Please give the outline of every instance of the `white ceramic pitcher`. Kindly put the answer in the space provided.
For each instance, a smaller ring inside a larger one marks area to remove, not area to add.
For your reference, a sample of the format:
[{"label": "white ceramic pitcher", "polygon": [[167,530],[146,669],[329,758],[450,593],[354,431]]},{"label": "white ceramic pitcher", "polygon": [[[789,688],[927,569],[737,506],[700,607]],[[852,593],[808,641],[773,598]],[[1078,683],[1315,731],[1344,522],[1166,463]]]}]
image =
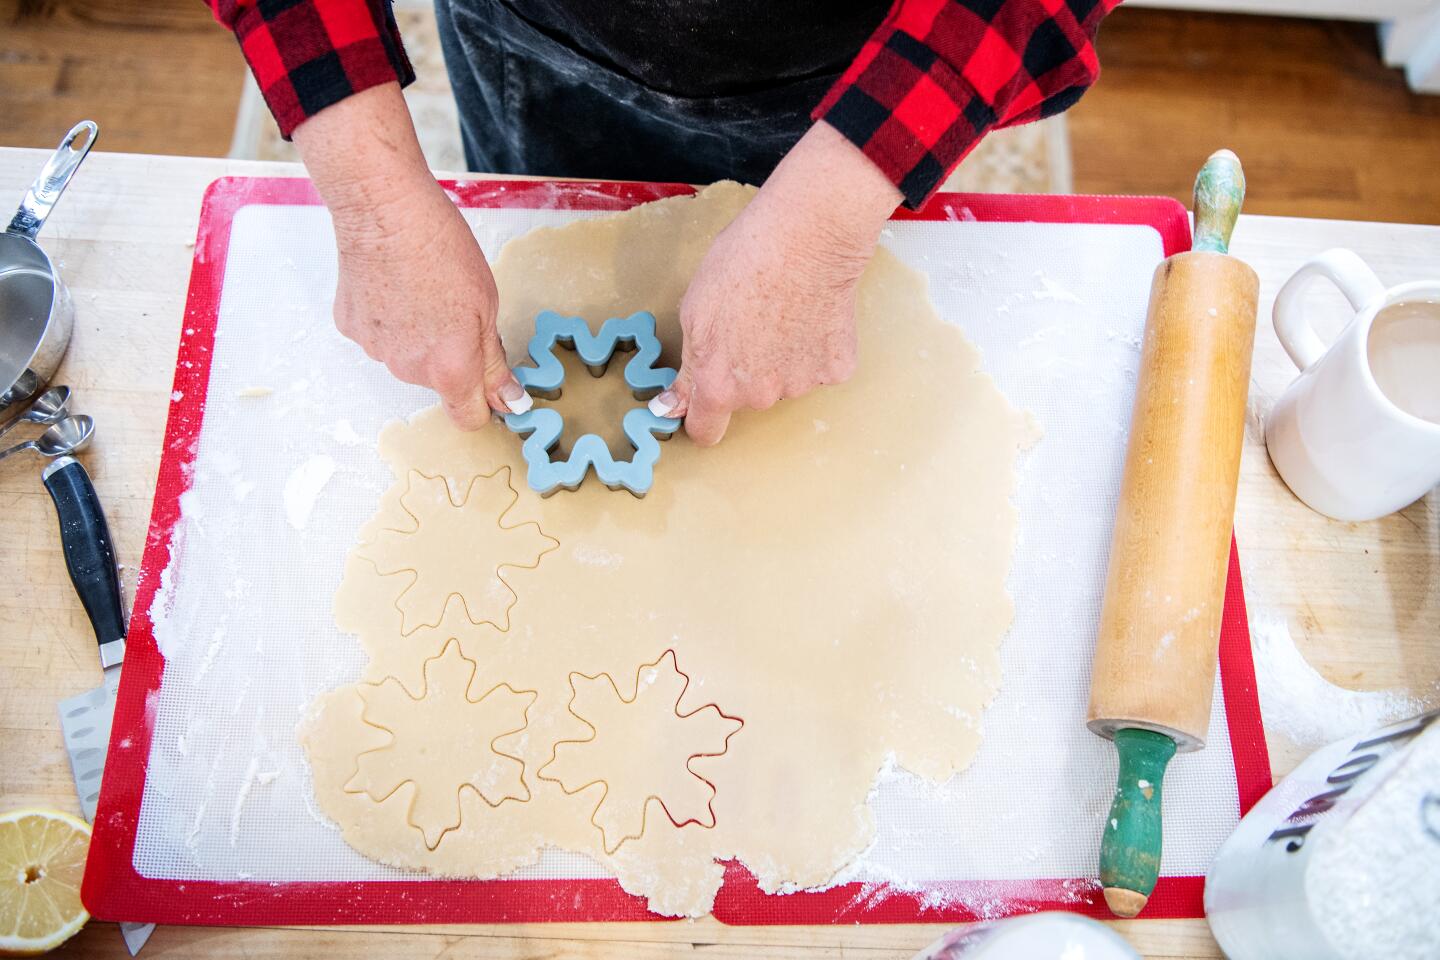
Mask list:
[{"label": "white ceramic pitcher", "polygon": [[[1334,248],[1305,263],[1282,288],[1274,304],[1273,321],[1279,340],[1301,372],[1276,405],[1266,423],[1266,440],[1271,460],[1292,491],[1312,508],[1336,519],[1354,521],[1372,520],[1408,506],[1440,482],[1440,280],[1411,282],[1387,288],[1354,252]],[[1311,280],[1321,277],[1331,280],[1348,299],[1356,314],[1328,348],[1316,334],[1301,299]]]}]

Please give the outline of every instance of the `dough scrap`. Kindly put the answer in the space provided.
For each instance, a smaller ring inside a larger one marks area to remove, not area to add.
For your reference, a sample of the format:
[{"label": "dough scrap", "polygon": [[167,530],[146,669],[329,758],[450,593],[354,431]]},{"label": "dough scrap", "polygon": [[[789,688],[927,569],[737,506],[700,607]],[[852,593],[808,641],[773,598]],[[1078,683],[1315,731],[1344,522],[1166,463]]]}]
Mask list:
[{"label": "dough scrap", "polygon": [[724,755],[731,737],[743,727],[743,720],[726,716],[714,703],[682,714],[678,708],[690,681],[678,668],[674,652],[668,650],[658,661],[640,666],[628,697],[607,673],[599,676],[571,675],[572,698],[567,709],[591,729],[588,738],[557,742],[551,761],[536,773],[540,779],[556,782],[570,795],[597,786],[599,795],[592,820],[603,835],[605,851],[613,854],[621,843],[643,836],[652,800],[676,828],[694,823],[707,828],[715,826],[712,801],[716,788],[693,767],[695,761]]},{"label": "dough scrap", "polygon": [[[943,781],[970,763],[981,739],[978,719],[1000,682],[998,646],[1013,613],[1004,585],[1013,549],[1015,462],[1034,435],[1026,417],[1007,404],[959,328],[940,319],[927,299],[926,278],[881,249],[867,268],[857,295],[860,369],[852,381],[734,419],[723,444],[702,451],[680,435],[665,445],[652,490],[643,501],[592,482],[543,500],[523,488],[504,516],[506,526],[536,522],[557,544],[533,568],[506,566],[504,579],[515,596],[506,622],[476,622],[453,600],[410,630],[396,604],[405,578],[383,575],[357,551],[348,558],[335,602],[336,623],[359,640],[369,658],[361,682],[397,681],[413,691],[424,681],[423,664],[453,642],[486,681],[537,692],[527,727],[506,749],[522,762],[530,800],[491,807],[471,789],[459,793],[461,822],[432,849],[406,819],[404,789],[381,801],[345,789],[359,753],[386,741],[365,718],[356,684],[321,696],[303,732],[318,803],[353,848],[378,861],[446,876],[495,877],[536,861],[544,845],[589,854],[660,914],[697,916],[710,910],[728,858],[744,863],[766,891],[824,886],[864,850],[876,833],[865,798],[888,757],[922,777]],[[547,308],[601,322],[645,309],[655,313],[665,364],[679,366],[679,298],[712,238],[741,210],[754,191],[724,182],[689,197],[660,201],[617,215],[535,230],[507,244],[494,266],[502,303],[501,330],[512,363],[521,363],[536,313]],[[586,741],[594,730],[570,709],[572,675],[625,677],[669,649],[690,679],[674,710],[686,715],[712,704],[745,722],[721,755],[689,761],[714,788],[711,828],[652,814],[638,836],[610,849],[593,821],[597,787],[571,793],[537,774],[562,741]],[[462,434],[436,408],[384,428],[378,450],[396,476],[358,540],[373,545],[383,529],[408,530],[403,500],[412,471],[446,479],[452,490],[503,472],[511,488],[524,487],[519,438],[498,426]],[[449,561],[482,571],[507,563],[486,539]],[[613,390],[593,398],[615,422],[635,402],[616,375]]]}]

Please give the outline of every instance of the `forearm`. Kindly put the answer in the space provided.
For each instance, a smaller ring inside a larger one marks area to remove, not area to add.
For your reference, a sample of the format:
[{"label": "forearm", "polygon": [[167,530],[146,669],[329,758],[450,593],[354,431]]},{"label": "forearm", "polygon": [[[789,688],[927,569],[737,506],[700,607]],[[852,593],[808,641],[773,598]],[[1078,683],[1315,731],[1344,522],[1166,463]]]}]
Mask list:
[{"label": "forearm", "polygon": [[298,126],[293,137],[316,188],[333,216],[338,234],[356,226],[392,220],[397,228],[404,225],[407,201],[416,191],[436,188],[423,156],[409,111],[397,82],[365,89],[321,111]]},{"label": "forearm", "polygon": [[498,297],[491,271],[466,221],[427,169],[406,104],[396,83],[369,88],[315,113],[296,128],[294,138],[320,195],[330,210],[335,229],[338,274],[334,305],[335,327],[402,380],[435,389],[452,419],[464,429],[475,429],[490,421],[491,410],[523,412],[527,396],[510,371],[496,328]]},{"label": "forearm", "polygon": [[788,204],[799,216],[811,218],[811,227],[827,234],[826,238],[849,244],[873,243],[882,226],[902,200],[900,192],[891,181],[862,151],[825,121],[814,124],[789,152],[766,181],[765,190],[785,195]]}]

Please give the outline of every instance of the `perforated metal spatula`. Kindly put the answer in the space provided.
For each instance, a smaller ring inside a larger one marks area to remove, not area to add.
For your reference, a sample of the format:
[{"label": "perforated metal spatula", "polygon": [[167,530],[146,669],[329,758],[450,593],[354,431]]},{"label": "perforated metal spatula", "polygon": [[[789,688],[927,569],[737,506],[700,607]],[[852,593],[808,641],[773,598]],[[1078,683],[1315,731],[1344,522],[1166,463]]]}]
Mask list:
[{"label": "perforated metal spatula", "polygon": [[[95,631],[105,680],[99,687],[59,703],[60,724],[82,811],[87,821],[93,820],[100,790],[125,647],[126,626],[116,558],[111,537],[96,491],[83,465],[72,457],[60,456],[47,466],[41,477],[56,506],[67,570]],[[121,931],[131,956],[137,954],[155,928],[153,924],[121,923]]]}]

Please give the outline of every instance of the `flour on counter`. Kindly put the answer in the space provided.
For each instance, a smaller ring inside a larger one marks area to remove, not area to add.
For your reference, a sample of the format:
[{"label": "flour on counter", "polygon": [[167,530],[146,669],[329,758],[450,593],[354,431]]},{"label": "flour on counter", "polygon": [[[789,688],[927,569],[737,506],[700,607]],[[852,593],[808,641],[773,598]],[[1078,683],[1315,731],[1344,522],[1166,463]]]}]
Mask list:
[{"label": "flour on counter", "polygon": [[1314,748],[1421,713],[1425,704],[1398,690],[1353,691],[1331,683],[1310,666],[1296,646],[1284,616],[1252,612],[1250,624],[1254,662],[1266,729],[1283,734],[1299,746]]},{"label": "flour on counter", "polygon": [[286,481],[283,495],[286,516],[289,523],[296,531],[305,529],[311,512],[318,497],[335,472],[335,464],[331,456],[319,455],[308,460],[294,471]]}]

